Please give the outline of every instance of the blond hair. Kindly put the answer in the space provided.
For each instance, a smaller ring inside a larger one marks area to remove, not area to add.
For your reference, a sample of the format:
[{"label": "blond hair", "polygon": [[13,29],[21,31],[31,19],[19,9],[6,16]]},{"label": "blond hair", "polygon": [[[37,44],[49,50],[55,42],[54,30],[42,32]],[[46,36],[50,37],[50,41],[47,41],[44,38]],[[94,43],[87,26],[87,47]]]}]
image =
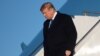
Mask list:
[{"label": "blond hair", "polygon": [[55,11],[55,8],[51,2],[46,2],[41,6],[40,11],[42,11],[46,8],[51,9],[52,7]]}]

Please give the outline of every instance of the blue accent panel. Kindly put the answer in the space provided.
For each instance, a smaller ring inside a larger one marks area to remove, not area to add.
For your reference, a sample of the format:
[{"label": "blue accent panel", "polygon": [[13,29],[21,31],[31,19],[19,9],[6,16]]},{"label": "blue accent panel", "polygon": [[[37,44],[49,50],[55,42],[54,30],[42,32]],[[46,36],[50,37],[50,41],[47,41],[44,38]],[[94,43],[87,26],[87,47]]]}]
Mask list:
[{"label": "blue accent panel", "polygon": [[87,12],[89,15],[94,16],[100,16],[100,5],[99,7],[100,3],[100,0],[68,0],[62,7],[60,10],[61,12],[66,13],[72,15],[83,15],[84,12]]},{"label": "blue accent panel", "polygon": [[[43,38],[43,31],[41,30],[37,35],[31,42],[23,52],[20,56],[30,56],[31,54],[35,52],[36,53],[35,51],[42,46]],[[38,47],[38,48],[37,49],[37,47]]]}]

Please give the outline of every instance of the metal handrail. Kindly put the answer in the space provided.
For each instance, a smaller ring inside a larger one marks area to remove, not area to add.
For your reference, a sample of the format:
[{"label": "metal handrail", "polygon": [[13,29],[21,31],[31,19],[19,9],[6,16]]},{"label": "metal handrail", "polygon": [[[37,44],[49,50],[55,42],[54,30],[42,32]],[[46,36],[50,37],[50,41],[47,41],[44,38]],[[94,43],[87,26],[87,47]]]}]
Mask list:
[{"label": "metal handrail", "polygon": [[81,43],[79,42],[83,42],[81,41],[84,40],[87,35],[100,23],[100,20],[98,20],[91,28],[80,40],[76,43],[76,47],[77,46]]}]

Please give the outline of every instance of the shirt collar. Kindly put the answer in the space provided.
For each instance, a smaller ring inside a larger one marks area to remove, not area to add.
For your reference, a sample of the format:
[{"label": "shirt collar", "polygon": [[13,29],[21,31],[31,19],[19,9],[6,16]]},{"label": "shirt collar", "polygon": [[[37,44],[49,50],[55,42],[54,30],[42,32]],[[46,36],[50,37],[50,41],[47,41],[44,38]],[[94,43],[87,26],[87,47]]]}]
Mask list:
[{"label": "shirt collar", "polygon": [[54,20],[57,14],[57,12],[55,12],[53,16],[52,20]]}]

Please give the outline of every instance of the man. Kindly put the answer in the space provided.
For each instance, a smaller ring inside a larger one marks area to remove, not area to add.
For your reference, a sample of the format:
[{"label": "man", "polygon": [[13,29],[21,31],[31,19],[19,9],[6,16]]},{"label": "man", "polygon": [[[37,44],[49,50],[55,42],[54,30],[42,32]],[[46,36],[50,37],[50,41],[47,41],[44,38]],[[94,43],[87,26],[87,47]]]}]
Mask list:
[{"label": "man", "polygon": [[75,44],[76,46],[77,33],[73,22],[71,16],[64,14],[63,14],[59,12],[57,12],[52,3],[48,2],[45,3],[41,6],[40,10],[43,14],[47,20],[44,22],[43,32],[44,36],[44,40],[43,44],[44,48],[44,56],[73,56],[74,52]]}]

